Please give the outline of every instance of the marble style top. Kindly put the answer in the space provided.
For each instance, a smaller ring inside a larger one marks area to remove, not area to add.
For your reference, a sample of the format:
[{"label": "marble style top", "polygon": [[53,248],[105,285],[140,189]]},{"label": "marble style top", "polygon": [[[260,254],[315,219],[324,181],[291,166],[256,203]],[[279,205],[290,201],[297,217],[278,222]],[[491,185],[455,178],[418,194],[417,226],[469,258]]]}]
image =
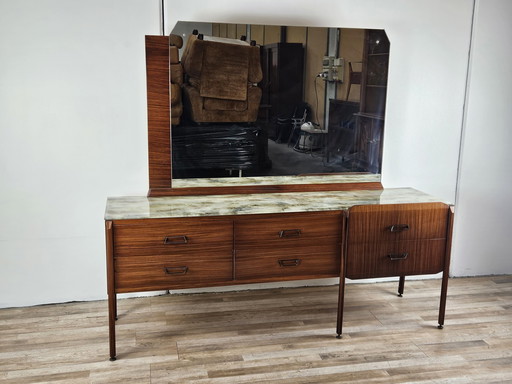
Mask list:
[{"label": "marble style top", "polygon": [[173,179],[172,184],[173,188],[209,187],[244,186],[267,185],[284,185],[307,184],[351,183],[380,182],[381,178],[380,174],[356,173],[346,173],[344,174],[312,175],[276,176],[252,177],[235,177],[213,178],[200,178],[178,179]]},{"label": "marble style top", "polygon": [[208,216],[263,214],[342,210],[357,205],[441,202],[437,198],[411,188],[392,188],[394,189],[372,190],[344,191],[285,193],[242,194],[194,196],[178,196],[156,197],[135,196],[131,197],[108,197],[104,220],[144,219]]}]

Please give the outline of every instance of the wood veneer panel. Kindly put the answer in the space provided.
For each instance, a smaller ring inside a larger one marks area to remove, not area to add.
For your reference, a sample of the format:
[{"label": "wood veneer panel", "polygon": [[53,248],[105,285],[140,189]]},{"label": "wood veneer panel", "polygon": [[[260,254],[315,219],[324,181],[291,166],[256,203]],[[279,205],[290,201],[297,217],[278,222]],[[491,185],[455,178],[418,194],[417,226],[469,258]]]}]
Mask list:
[{"label": "wood veneer panel", "polygon": [[171,188],[171,149],[170,98],[169,49],[168,37],[164,36],[146,36],[146,61],[148,128],[149,185],[150,189],[159,188]]},{"label": "wood veneer panel", "polygon": [[248,217],[235,220],[235,242],[238,248],[239,244],[250,243],[254,243],[260,248],[270,241],[272,241],[273,246],[281,246],[292,245],[298,242],[308,244],[312,244],[326,237],[341,238],[341,213],[333,212],[298,213],[294,214],[277,214],[263,218]]},{"label": "wood veneer panel", "polygon": [[[371,243],[360,243],[349,246],[346,277],[353,279],[388,277],[408,275],[429,274],[434,274],[443,271],[444,265],[445,244],[445,239],[437,239],[435,240],[427,240]],[[391,257],[398,259],[393,261]]]},{"label": "wood veneer panel", "polygon": [[194,195],[211,195],[234,194],[276,193],[283,192],[313,192],[336,191],[371,190],[383,190],[381,182],[370,182],[366,183],[362,182],[360,183],[343,183],[321,184],[265,185],[242,186],[234,187],[206,187],[184,188],[169,188],[151,187],[148,193],[148,197],[169,196]]},{"label": "wood veneer panel", "polygon": [[221,245],[232,248],[233,236],[233,225],[231,220],[225,220],[205,218],[177,218],[175,219],[151,219],[132,222],[128,221],[115,221],[114,225],[115,231],[115,257],[121,257],[170,254],[181,254],[199,252],[207,252],[210,248]]},{"label": "wood veneer panel", "polygon": [[297,247],[285,247],[269,246],[258,249],[247,248],[237,249],[236,254],[236,262],[235,275],[237,280],[252,279],[262,279],[286,277],[299,279],[306,278],[336,277],[339,275],[340,261],[339,243],[335,237],[321,244]]},{"label": "wood veneer panel", "polygon": [[207,286],[211,283],[228,281],[232,280],[233,275],[232,252],[231,245],[218,249],[204,249],[194,255],[164,255],[149,257],[142,257],[120,258],[116,260],[116,282],[117,292],[125,292],[187,288],[198,286]]},{"label": "wood veneer panel", "polygon": [[[447,226],[447,215],[448,205],[441,203],[423,203],[419,204],[405,204],[375,205],[355,206],[349,210],[348,243],[370,242],[445,238]],[[401,231],[398,226],[407,225],[407,229]],[[391,226],[397,226],[396,232],[391,231]]]}]

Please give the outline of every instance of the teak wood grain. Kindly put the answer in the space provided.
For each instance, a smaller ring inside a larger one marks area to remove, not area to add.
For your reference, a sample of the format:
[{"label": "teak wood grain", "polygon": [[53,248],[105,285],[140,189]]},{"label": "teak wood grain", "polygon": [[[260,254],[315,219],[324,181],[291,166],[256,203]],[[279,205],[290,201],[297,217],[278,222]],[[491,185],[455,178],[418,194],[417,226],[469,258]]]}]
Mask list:
[{"label": "teak wood grain", "polygon": [[356,183],[333,183],[311,184],[291,184],[269,185],[255,185],[241,186],[219,187],[169,188],[149,188],[148,197],[166,196],[193,195],[203,196],[208,195],[239,194],[275,193],[311,192],[340,191],[375,190],[382,190],[384,186],[379,182],[360,182]]},{"label": "teak wood grain", "polygon": [[259,247],[272,240],[277,245],[294,244],[299,240],[303,240],[307,243],[327,237],[341,238],[341,212],[337,211],[328,211],[326,212],[305,212],[289,214],[279,214],[261,217],[247,216],[235,219],[235,242],[237,246],[247,243],[255,243]]},{"label": "teak wood grain", "polygon": [[443,271],[444,267],[444,260],[446,243],[445,239],[437,239],[433,240],[412,240],[396,242],[360,243],[351,245],[347,256],[346,277],[351,279],[372,278],[427,274],[435,274]]},{"label": "teak wood grain", "polygon": [[232,280],[233,276],[232,247],[225,246],[217,250],[210,248],[194,254],[162,256],[138,258],[121,258],[116,260],[116,293],[128,292],[162,290],[209,286],[213,283],[220,283]]},{"label": "teak wood grain", "polygon": [[160,188],[171,188],[171,181],[172,167],[171,160],[170,87],[169,46],[169,41],[167,36],[146,36],[145,40],[146,44],[146,60],[147,94],[148,132],[148,154],[149,176],[149,186],[150,190]]},{"label": "teak wood grain", "polygon": [[116,257],[170,254],[184,254],[194,252],[200,252],[207,253],[211,247],[218,245],[226,246],[232,249],[233,231],[233,223],[231,219],[199,218],[152,219],[132,221],[128,220],[114,220],[115,244],[114,249]]},{"label": "teak wood grain", "polygon": [[[446,214],[448,206],[442,203],[424,203],[420,204],[399,204],[354,206],[349,211],[349,219],[350,225],[348,229],[348,243],[370,242],[445,238],[447,225]],[[391,226],[397,226],[397,232],[391,232]],[[399,225],[407,225],[406,229],[401,230]]]},{"label": "teak wood grain", "polygon": [[236,249],[235,261],[236,259],[235,276],[237,280],[242,280],[246,279],[250,280],[255,279],[262,282],[271,281],[286,277],[298,279],[330,277],[335,277],[339,276],[340,255],[340,246],[338,238],[332,238],[324,244],[311,245],[300,247],[288,245],[289,246],[264,246],[260,249],[248,247],[243,247]]}]

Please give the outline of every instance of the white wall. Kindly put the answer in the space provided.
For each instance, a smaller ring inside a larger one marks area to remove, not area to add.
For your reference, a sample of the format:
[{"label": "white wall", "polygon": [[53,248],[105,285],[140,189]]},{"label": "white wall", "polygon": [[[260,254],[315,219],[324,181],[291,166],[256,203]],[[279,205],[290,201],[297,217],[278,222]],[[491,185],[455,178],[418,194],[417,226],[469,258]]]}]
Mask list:
[{"label": "white wall", "polygon": [[510,242],[512,231],[512,127],[510,121],[512,94],[512,80],[510,42],[512,35],[512,3],[508,0],[479,0],[477,8],[473,39],[469,90],[467,100],[467,112],[464,133],[455,231],[454,248],[455,257],[453,261],[452,270],[454,275],[474,275],[512,273],[512,249]]},{"label": "white wall", "polygon": [[[64,301],[104,298],[106,289],[104,243],[102,217],[106,196],[143,194],[147,193],[147,159],[144,34],[160,34],[159,0],[30,1],[0,0],[0,307]],[[300,25],[386,28],[392,43],[384,153],[383,182],[386,187],[412,186],[454,202],[472,10],[472,0],[350,0],[329,1],[287,0],[244,3],[232,0],[186,2],[168,0],[168,32],[178,20]],[[498,34],[494,19],[511,9],[506,0],[487,0],[479,6],[480,43],[476,44],[473,66],[459,196],[453,269],[456,275],[489,273],[488,264],[499,271],[512,273],[506,253],[508,234],[505,228],[493,231],[495,225],[501,228],[509,222],[500,215],[508,210],[505,191],[510,191],[510,180],[501,177],[511,156],[503,151],[510,131],[505,129],[504,100],[510,99],[510,79],[503,71],[500,83],[480,81],[487,55],[496,55],[505,63],[509,33]],[[491,166],[483,168],[483,160],[493,159]],[[493,6],[498,7],[496,17],[490,14]],[[486,33],[495,43],[488,47]],[[483,183],[474,180],[475,172]]]},{"label": "white wall", "polygon": [[160,1],[115,0],[73,1],[58,0],[8,1],[0,0],[0,9],[0,301],[0,307],[55,302],[104,298],[106,290],[103,214],[107,195],[147,194],[147,176],[146,97],[144,35],[160,33]]}]

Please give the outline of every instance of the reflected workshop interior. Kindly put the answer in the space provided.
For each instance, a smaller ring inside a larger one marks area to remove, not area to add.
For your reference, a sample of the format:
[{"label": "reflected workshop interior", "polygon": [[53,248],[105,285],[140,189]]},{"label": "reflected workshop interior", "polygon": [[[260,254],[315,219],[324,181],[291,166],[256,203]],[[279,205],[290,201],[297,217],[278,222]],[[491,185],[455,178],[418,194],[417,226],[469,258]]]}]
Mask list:
[{"label": "reflected workshop interior", "polygon": [[333,174],[351,172],[381,174],[381,165],[390,43],[384,30],[178,22],[170,36],[171,79],[172,165],[173,178],[183,178]]}]

